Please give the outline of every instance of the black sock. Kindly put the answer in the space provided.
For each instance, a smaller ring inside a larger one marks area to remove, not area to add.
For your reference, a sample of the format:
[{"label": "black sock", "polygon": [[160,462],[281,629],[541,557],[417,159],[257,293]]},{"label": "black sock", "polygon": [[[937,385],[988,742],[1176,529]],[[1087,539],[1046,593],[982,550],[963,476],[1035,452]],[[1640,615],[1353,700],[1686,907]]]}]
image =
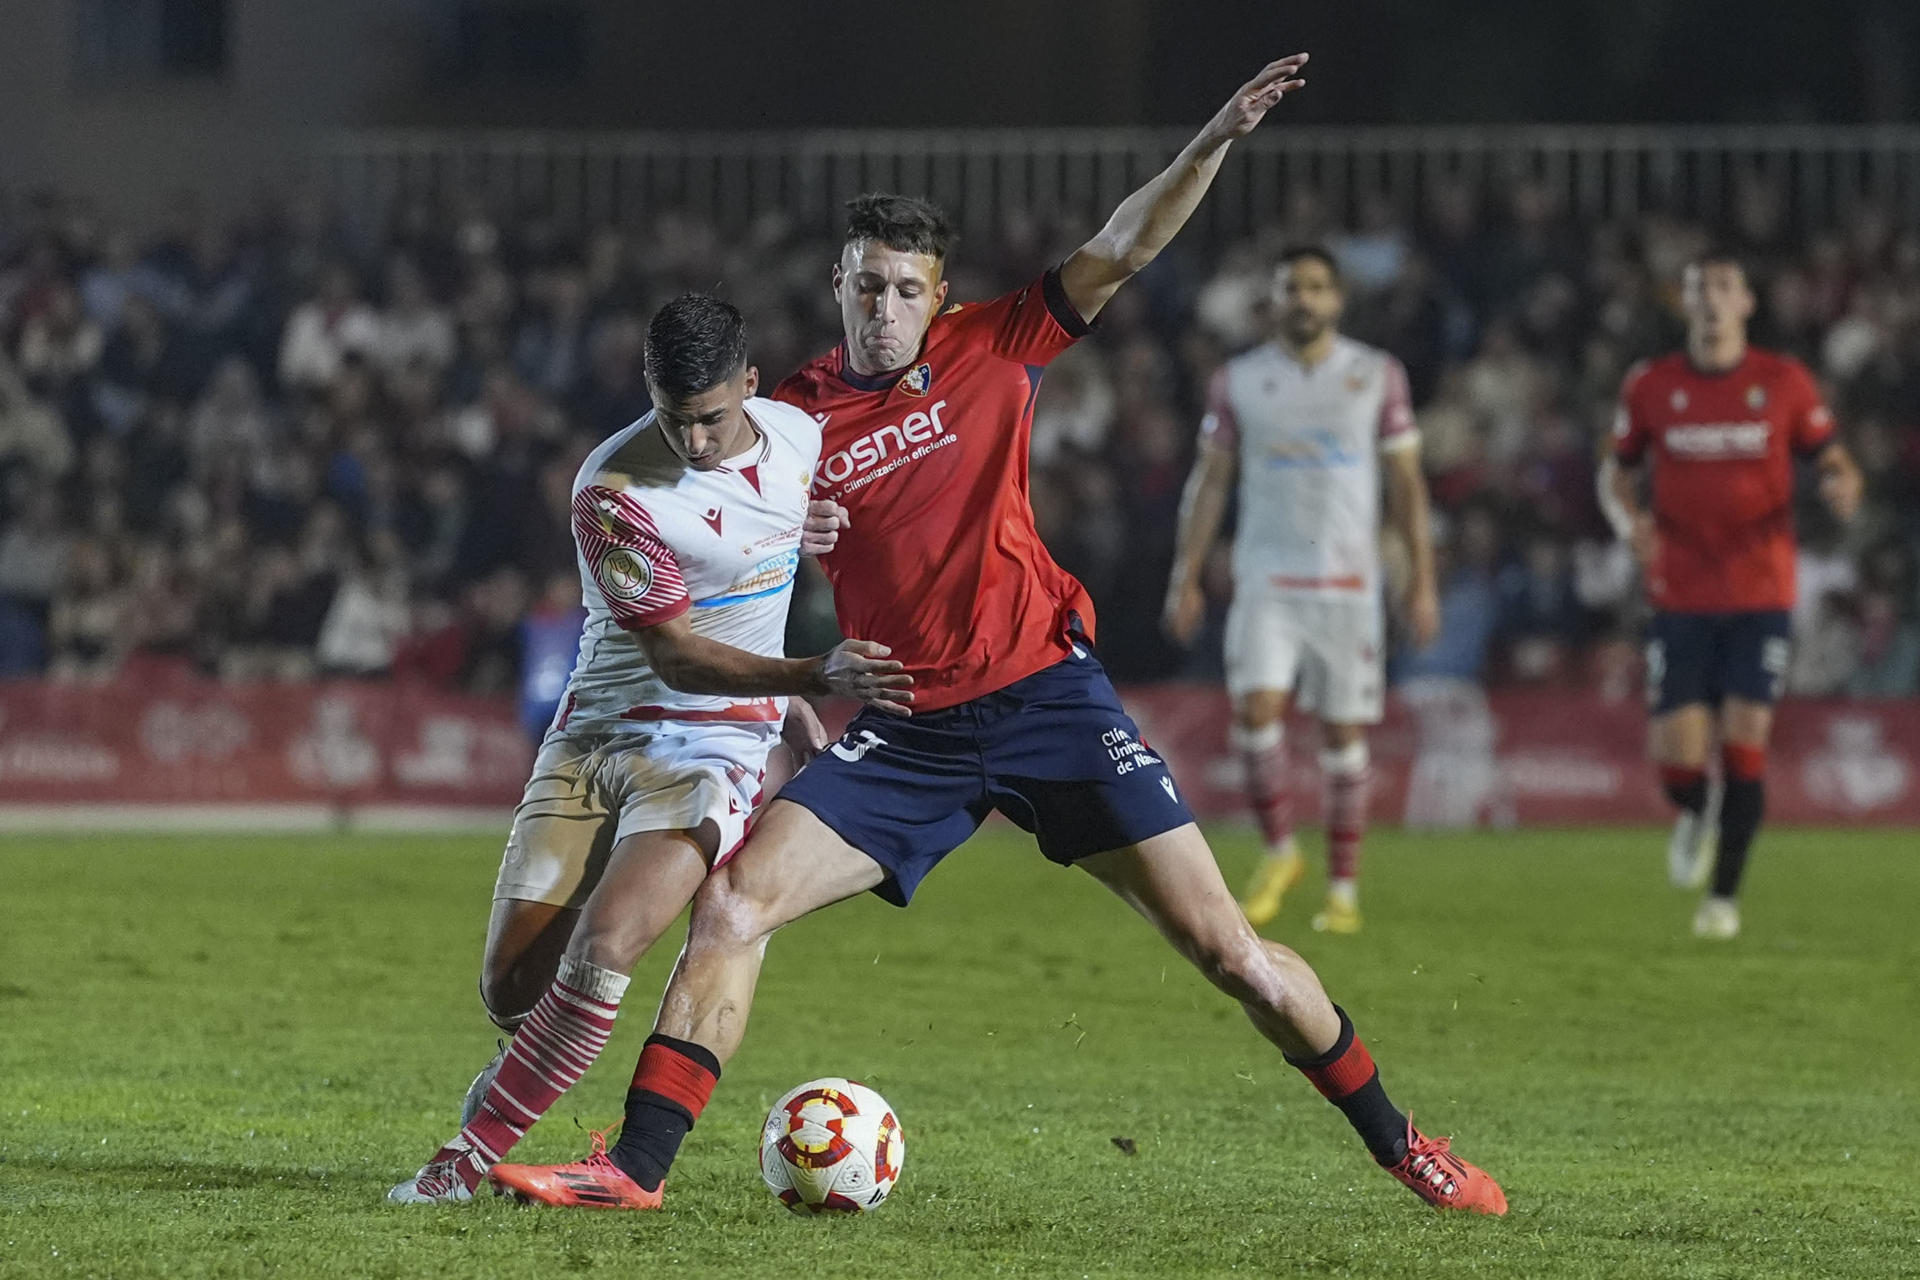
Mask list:
[{"label": "black sock", "polygon": [[1663,773],[1663,787],[1670,801],[1678,808],[1697,816],[1704,812],[1708,794],[1708,785],[1705,775],[1697,771],[1688,771],[1690,775],[1683,780]]},{"label": "black sock", "polygon": [[1378,1163],[1389,1167],[1399,1163],[1407,1152],[1408,1119],[1388,1098],[1367,1048],[1358,1040],[1351,1019],[1337,1004],[1334,1008],[1340,1019],[1340,1031],[1335,1043],[1327,1052],[1310,1059],[1285,1058],[1288,1063],[1303,1073],[1327,1099],[1340,1109]]},{"label": "black sock", "polygon": [[1737,895],[1753,841],[1764,815],[1765,788],[1762,780],[1730,777],[1725,780],[1719,827],[1718,852],[1714,870],[1712,892],[1715,897],[1732,898]]},{"label": "black sock", "polygon": [[656,1034],[648,1038],[626,1099],[625,1116],[618,1140],[607,1155],[634,1181],[649,1192],[659,1188],[722,1070],[716,1057],[701,1045]]}]

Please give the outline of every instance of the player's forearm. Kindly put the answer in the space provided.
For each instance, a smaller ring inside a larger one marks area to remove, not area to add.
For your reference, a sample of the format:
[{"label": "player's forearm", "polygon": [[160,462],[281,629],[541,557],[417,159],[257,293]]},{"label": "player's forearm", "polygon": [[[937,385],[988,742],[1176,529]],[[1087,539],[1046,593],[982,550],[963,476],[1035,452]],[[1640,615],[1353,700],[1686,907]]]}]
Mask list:
[{"label": "player's forearm", "polygon": [[1189,476],[1183,495],[1179,513],[1173,569],[1173,586],[1197,579],[1216,542],[1224,518],[1230,474],[1210,452],[1203,452]]},{"label": "player's forearm", "polygon": [[1437,584],[1431,526],[1431,506],[1428,488],[1416,464],[1405,471],[1396,469],[1390,491],[1393,524],[1410,551],[1413,592],[1437,590]]},{"label": "player's forearm", "polygon": [[1125,279],[1148,266],[1188,221],[1213,182],[1231,141],[1202,134],[1189,143],[1168,167],[1121,203],[1100,233],[1083,250],[1104,265],[1110,274]]},{"label": "player's forearm", "polygon": [[703,637],[691,635],[648,647],[648,660],[656,675],[673,690],[686,694],[744,697],[822,695],[828,692],[824,677],[824,659],[771,657],[755,654]]},{"label": "player's forearm", "polygon": [[1597,491],[1602,512],[1618,537],[1623,541],[1631,539],[1633,527],[1642,514],[1639,501],[1637,471],[1622,467],[1614,457],[1608,455],[1601,463],[1597,480]]}]

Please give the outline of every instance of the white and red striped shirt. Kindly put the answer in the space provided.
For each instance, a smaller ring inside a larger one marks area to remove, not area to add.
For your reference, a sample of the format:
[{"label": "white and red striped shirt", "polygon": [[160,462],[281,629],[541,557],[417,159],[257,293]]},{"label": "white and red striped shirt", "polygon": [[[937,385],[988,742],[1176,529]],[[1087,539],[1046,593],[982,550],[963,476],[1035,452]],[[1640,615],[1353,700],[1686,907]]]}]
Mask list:
[{"label": "white and red striped shirt", "polygon": [[781,656],[809,489],[820,451],[821,428],[811,416],[790,406],[756,397],[745,405],[762,438],[749,451],[710,471],[696,470],[677,457],[655,427],[652,413],[612,436],[587,457],[573,483],[572,522],[588,620],[556,724],[571,729],[603,732],[644,729],[660,722],[759,722],[776,732],[785,710],[784,698],[739,699],[674,691],[656,676],[633,632],[687,614],[696,634],[764,656]]},{"label": "white and red striped shirt", "polygon": [[1390,353],[1338,336],[1329,355],[1309,369],[1272,342],[1235,358],[1220,369],[1210,386],[1202,436],[1239,453],[1239,520],[1233,559],[1237,590],[1251,594],[1370,595],[1379,592],[1379,454],[1419,444],[1404,369]]}]

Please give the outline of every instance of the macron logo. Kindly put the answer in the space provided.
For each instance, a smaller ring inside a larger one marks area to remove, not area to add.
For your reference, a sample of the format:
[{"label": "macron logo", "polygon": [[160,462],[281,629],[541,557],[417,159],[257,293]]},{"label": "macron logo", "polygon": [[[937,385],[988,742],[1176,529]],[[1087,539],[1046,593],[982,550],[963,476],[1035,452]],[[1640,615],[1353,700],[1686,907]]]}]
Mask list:
[{"label": "macron logo", "polygon": [[814,484],[816,490],[843,483],[892,459],[896,466],[915,456],[924,456],[923,450],[913,448],[938,439],[942,443],[951,438],[940,416],[948,402],[941,399],[926,411],[909,414],[901,423],[887,425],[857,439],[846,448],[829,456],[821,462]]}]

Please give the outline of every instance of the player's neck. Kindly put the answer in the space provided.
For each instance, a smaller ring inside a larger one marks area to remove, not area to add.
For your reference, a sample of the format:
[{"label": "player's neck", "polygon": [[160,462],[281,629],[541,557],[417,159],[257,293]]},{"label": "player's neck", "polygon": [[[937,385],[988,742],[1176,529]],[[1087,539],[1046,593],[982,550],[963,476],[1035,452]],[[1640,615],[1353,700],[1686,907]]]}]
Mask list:
[{"label": "player's neck", "polygon": [[1282,335],[1278,342],[1283,353],[1305,368],[1311,369],[1326,360],[1332,353],[1337,337],[1336,330],[1329,329],[1305,344],[1297,344]]},{"label": "player's neck", "polygon": [[1692,339],[1687,345],[1687,358],[1696,371],[1706,374],[1719,374],[1729,372],[1743,363],[1747,353],[1747,344],[1743,336],[1727,340],[1718,341],[1707,338]]},{"label": "player's neck", "polygon": [[764,434],[754,421],[749,411],[743,406],[742,413],[747,429],[743,443],[731,456],[723,460],[726,465],[736,460],[759,451],[765,439]]}]

